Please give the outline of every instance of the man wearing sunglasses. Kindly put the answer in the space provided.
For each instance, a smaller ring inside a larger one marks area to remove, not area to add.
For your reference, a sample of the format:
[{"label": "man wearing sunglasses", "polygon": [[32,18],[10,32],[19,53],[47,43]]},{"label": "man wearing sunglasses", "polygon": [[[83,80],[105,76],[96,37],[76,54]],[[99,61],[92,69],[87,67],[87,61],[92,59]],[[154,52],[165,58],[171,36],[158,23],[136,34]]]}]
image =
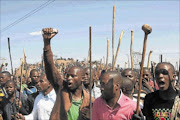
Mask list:
[{"label": "man wearing sunglasses", "polygon": [[146,120],[168,120],[166,119],[170,120],[171,119],[172,109],[174,102],[175,98],[177,95],[177,93],[174,87],[175,77],[176,76],[175,73],[174,67],[171,63],[163,62],[162,63],[158,63],[155,70],[155,77],[159,88],[160,89],[156,91],[148,94],[146,96],[144,102],[143,114],[146,116]]}]

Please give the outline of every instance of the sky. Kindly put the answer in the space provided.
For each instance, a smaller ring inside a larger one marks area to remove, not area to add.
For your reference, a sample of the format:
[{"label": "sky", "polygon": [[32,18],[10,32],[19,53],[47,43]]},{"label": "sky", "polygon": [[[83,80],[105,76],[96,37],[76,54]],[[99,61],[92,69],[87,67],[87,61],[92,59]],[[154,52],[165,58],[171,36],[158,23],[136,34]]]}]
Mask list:
[{"label": "sky", "polygon": [[[117,63],[123,68],[126,61],[127,63],[130,53],[131,31],[132,29],[134,31],[133,40],[133,51],[142,53],[143,48],[144,34],[142,30],[142,25],[147,24],[152,27],[152,33],[148,35],[146,53],[144,66],[147,66],[147,62],[149,51],[152,50],[151,61],[158,63],[160,54],[163,54],[163,61],[171,62],[176,68],[176,62],[179,62],[180,50],[180,0],[150,1],[142,1],[144,0],[136,1],[88,1],[89,0],[82,1],[70,0],[66,1],[58,0],[51,0],[48,2],[45,0],[37,0],[39,1],[31,0],[0,0],[0,13],[1,11],[0,24],[1,33],[0,40],[0,64],[4,62],[8,64],[8,69],[10,72],[10,62],[7,38],[10,37],[11,52],[13,68],[19,67],[20,63],[20,58],[23,58],[23,50],[24,48],[27,58],[27,63],[36,63],[41,61],[41,57],[43,53],[43,39],[40,32],[43,28],[50,27],[58,29],[58,33],[51,41],[52,52],[59,57],[68,58],[72,58],[80,60],[84,60],[88,56],[89,40],[89,28],[91,25],[92,33],[92,60],[98,60],[102,59],[103,64],[105,62],[107,51],[107,39],[109,39],[109,63],[111,63],[112,57],[112,26],[113,6],[115,6],[115,54],[118,45],[119,37],[122,31],[124,31],[117,60]],[[31,15],[26,15],[46,3],[50,3],[48,5]],[[12,25],[12,27],[6,28],[17,20],[22,20]]]}]

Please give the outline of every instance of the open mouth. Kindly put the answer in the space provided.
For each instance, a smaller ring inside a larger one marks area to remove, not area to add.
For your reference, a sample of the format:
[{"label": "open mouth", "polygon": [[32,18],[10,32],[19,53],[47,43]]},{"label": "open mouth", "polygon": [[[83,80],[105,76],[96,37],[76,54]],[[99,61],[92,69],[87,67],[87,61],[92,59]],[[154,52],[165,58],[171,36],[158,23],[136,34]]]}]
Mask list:
[{"label": "open mouth", "polygon": [[72,85],[73,84],[68,82],[68,87],[71,87]]},{"label": "open mouth", "polygon": [[13,92],[11,91],[7,91],[7,94],[11,94]]},{"label": "open mouth", "polygon": [[39,87],[37,87],[37,90],[40,91],[42,89]]},{"label": "open mouth", "polygon": [[159,87],[164,87],[165,83],[166,82],[161,81],[157,84],[159,84]]}]

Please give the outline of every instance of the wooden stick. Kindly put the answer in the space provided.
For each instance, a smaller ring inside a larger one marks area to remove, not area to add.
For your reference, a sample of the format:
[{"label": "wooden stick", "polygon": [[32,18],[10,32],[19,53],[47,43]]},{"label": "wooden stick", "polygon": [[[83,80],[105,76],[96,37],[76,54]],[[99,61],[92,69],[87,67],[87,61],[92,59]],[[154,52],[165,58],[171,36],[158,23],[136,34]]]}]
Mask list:
[{"label": "wooden stick", "polygon": [[27,81],[28,75],[27,64],[26,60],[25,49],[24,50],[24,68],[26,69],[25,74],[25,78]]},{"label": "wooden stick", "polygon": [[115,68],[115,66],[117,59],[118,55],[121,42],[123,34],[124,34],[124,31],[122,31],[120,36],[118,45],[116,53],[115,60],[113,66],[114,64],[113,68]]},{"label": "wooden stick", "polygon": [[142,56],[141,68],[140,72],[139,87],[138,95],[137,104],[136,112],[138,112],[135,114],[139,115],[139,108],[140,96],[142,85],[143,71],[144,61],[146,49],[146,46],[148,34],[150,34],[152,30],[152,28],[148,25],[146,24],[142,26],[142,30],[145,32],[144,41],[143,49]]},{"label": "wooden stick", "polygon": [[[22,74],[23,66],[23,62],[22,58],[20,59],[21,63],[21,70],[20,83],[20,89],[19,96],[19,100],[20,102],[21,101],[21,97],[22,87],[22,76],[23,72]],[[19,107],[19,103],[18,101],[18,114],[20,109]]]},{"label": "wooden stick", "polygon": [[133,58],[132,51],[133,39],[133,30],[131,30],[131,41],[130,50],[131,62],[131,68],[133,71]]},{"label": "wooden stick", "polygon": [[12,60],[11,56],[10,43],[10,38],[8,38],[8,43],[9,53],[11,65],[11,73],[13,76],[13,71]]},{"label": "wooden stick", "polygon": [[105,57],[103,55],[103,63],[105,66]]},{"label": "wooden stick", "polygon": [[115,17],[115,4],[113,7],[113,19],[112,32],[112,70],[114,70],[114,31]]},{"label": "wooden stick", "polygon": [[89,50],[90,64],[90,120],[92,119],[91,115],[92,117],[92,105],[91,94],[92,86],[91,88],[92,85],[92,81],[91,83],[92,80],[91,73],[92,75],[91,71],[92,73],[91,68],[92,70],[91,61],[91,25],[89,28]]},{"label": "wooden stick", "polygon": [[147,68],[149,68],[150,61],[150,57],[153,51],[151,50],[149,53],[148,59]]},{"label": "wooden stick", "polygon": [[106,70],[108,67],[108,62],[109,50],[109,39],[107,37],[107,51],[106,64]]},{"label": "wooden stick", "polygon": [[155,65],[153,61],[151,61],[151,72],[153,80],[154,86],[155,91],[156,89],[156,85],[155,82],[156,84],[155,77]]},{"label": "wooden stick", "polygon": [[126,69],[127,62],[125,62],[125,67]]},{"label": "wooden stick", "polygon": [[180,58],[179,61],[179,68],[178,79],[178,83],[176,84],[180,85]]}]

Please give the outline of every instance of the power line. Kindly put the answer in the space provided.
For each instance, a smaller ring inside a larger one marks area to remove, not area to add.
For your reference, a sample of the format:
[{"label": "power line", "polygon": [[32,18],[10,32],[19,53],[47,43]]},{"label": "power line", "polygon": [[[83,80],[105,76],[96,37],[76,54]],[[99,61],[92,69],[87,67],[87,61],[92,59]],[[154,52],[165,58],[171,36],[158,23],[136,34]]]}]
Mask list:
[{"label": "power line", "polygon": [[50,4],[56,0],[50,0],[46,2],[32,11],[27,14],[14,22],[2,29],[1,30],[0,32],[2,33],[3,32],[17,24],[29,17],[37,12]]}]

